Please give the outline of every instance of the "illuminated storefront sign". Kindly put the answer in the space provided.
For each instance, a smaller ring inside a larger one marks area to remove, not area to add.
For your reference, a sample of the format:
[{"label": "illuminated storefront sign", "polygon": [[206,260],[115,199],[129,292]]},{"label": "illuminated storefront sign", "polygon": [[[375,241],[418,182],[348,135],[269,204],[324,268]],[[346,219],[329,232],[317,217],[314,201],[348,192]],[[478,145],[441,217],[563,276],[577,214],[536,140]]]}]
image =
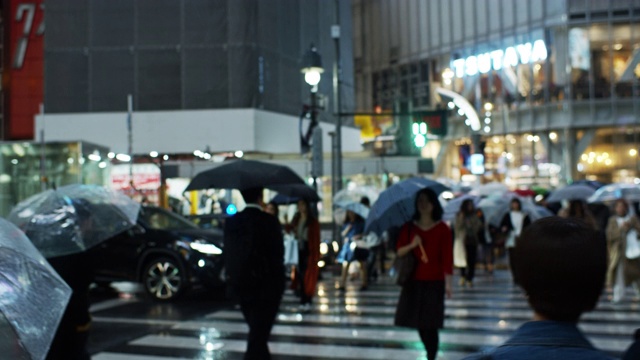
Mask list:
[{"label": "illuminated storefront sign", "polygon": [[533,44],[529,42],[524,44],[517,45],[513,47],[509,47],[504,50],[498,50],[454,60],[452,64],[454,69],[455,75],[460,78],[466,75],[471,76],[481,73],[487,73],[492,70],[500,70],[505,66],[516,66],[520,63],[525,64],[546,60],[547,56],[547,49],[543,40],[536,40]]}]

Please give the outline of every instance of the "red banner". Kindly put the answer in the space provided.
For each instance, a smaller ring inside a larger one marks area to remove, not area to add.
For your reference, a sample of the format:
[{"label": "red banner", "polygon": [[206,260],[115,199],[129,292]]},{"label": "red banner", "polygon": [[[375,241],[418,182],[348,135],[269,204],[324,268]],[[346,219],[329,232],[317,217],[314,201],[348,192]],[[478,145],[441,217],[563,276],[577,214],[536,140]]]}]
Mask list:
[{"label": "red banner", "polygon": [[43,100],[44,70],[44,0],[10,0],[8,10],[5,15],[9,25],[8,32],[8,55],[5,59],[4,87],[6,95],[5,117],[7,125],[6,139],[10,140],[34,138],[34,116],[39,113],[39,107]]}]

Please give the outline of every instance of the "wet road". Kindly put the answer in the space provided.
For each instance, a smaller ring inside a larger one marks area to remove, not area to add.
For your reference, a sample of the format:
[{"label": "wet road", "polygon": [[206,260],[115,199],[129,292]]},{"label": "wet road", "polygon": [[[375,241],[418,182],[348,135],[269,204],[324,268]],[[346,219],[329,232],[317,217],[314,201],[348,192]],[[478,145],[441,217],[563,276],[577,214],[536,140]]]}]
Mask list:
[{"label": "wet road", "polygon": [[[92,329],[90,349],[95,360],[242,359],[247,330],[239,310],[215,292],[195,291],[173,303],[157,303],[149,300],[138,286],[124,283],[117,285],[117,291],[92,290],[94,324]],[[289,290],[285,295],[270,344],[273,358],[282,360],[305,359],[425,359],[423,349],[416,332],[392,326],[399,288],[385,279],[371,285],[367,291],[361,292],[357,281],[351,283],[345,294],[335,290],[336,278],[326,277],[318,286],[318,295],[311,312],[300,312],[296,298]],[[513,286],[507,271],[499,271],[493,278],[480,274],[473,289],[456,287],[453,299],[447,301],[445,329],[441,332],[440,359],[459,359],[468,354],[500,344],[520,325],[531,317],[531,313],[521,292]],[[620,304],[612,304],[603,299],[597,310],[584,316],[580,326],[595,345],[617,357],[630,343],[634,329],[640,326],[640,303],[630,296]]]}]

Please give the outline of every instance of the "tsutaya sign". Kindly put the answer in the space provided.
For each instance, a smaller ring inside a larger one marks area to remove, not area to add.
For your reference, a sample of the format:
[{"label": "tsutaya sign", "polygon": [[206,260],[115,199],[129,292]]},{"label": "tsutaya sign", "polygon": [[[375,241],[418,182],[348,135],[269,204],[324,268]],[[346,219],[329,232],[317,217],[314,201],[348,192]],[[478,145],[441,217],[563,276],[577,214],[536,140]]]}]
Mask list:
[{"label": "tsutaya sign", "polygon": [[499,70],[506,66],[517,66],[518,63],[527,64],[532,62],[543,61],[547,59],[547,49],[543,40],[536,40],[533,44],[527,43],[509,47],[504,50],[497,50],[475,56],[470,56],[465,59],[457,59],[453,61],[453,67],[455,71],[455,75],[460,78],[466,75],[471,76],[481,73],[487,73],[492,70]]}]

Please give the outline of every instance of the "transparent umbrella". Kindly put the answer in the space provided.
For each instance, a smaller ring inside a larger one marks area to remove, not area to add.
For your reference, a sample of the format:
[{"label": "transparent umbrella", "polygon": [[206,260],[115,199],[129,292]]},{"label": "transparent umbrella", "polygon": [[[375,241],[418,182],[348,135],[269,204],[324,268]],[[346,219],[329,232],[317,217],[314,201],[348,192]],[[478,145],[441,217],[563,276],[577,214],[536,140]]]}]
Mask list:
[{"label": "transparent umbrella", "polygon": [[535,203],[529,198],[525,198],[517,196],[513,196],[505,195],[505,196],[485,198],[478,203],[478,207],[481,208],[485,216],[486,221],[490,224],[495,226],[499,226],[501,221],[505,214],[509,213],[511,200],[515,198],[520,200],[522,207],[522,212],[528,215],[532,222],[544,217],[553,216],[552,212],[544,207],[535,205]]},{"label": "transparent umbrella", "polygon": [[352,188],[348,188],[338,191],[335,195],[333,199],[334,204],[342,203],[355,202],[360,202],[362,197],[368,197],[371,204],[375,203],[379,195],[379,190],[374,187],[370,186],[357,186]]},{"label": "transparent umbrella", "polygon": [[588,200],[589,203],[611,201],[621,198],[630,201],[640,201],[640,186],[634,184],[618,183],[606,185],[597,190]]},{"label": "transparent umbrella", "polygon": [[71,290],[52,268],[24,234],[14,225],[0,218],[0,357],[4,359],[18,359],[39,360],[45,358],[71,295]]},{"label": "transparent umbrella", "polygon": [[48,190],[33,196],[16,205],[9,215],[7,219],[24,231],[35,246],[47,258],[67,255],[84,251],[113,236],[135,226],[140,208],[139,204],[123,194],[101,186],[74,184],[61,187],[55,190]]}]

